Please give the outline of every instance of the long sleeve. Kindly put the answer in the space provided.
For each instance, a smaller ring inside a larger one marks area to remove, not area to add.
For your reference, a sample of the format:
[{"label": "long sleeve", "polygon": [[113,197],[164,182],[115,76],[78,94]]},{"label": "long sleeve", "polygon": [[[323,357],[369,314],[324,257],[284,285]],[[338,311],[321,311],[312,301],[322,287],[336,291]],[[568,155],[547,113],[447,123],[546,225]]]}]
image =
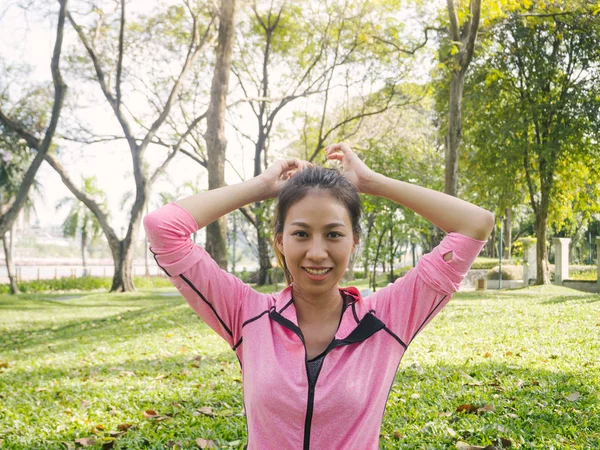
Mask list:
[{"label": "long sleeve", "polygon": [[193,243],[190,235],[197,230],[196,222],[186,209],[175,203],[170,203],[145,216],[143,221],[149,243],[149,247],[157,263],[165,272],[171,281],[198,315],[233,347],[241,340],[242,327],[247,307],[251,311],[267,303],[266,296],[257,292],[233,275],[221,269],[203,248]]},{"label": "long sleeve", "polygon": [[[420,259],[416,267],[412,269],[403,277],[366,298],[379,317],[386,323],[389,329],[408,345],[414,338],[448,302],[454,292],[458,290],[463,279],[485,243],[457,233],[449,233],[437,247]],[[452,260],[446,261],[443,256],[452,252]]]}]

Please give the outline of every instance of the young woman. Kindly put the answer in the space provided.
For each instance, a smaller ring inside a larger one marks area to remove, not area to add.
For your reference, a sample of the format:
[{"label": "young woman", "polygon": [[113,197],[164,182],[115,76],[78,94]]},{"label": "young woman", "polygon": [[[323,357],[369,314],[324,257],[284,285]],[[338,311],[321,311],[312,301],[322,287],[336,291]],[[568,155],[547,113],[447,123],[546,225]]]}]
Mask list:
[{"label": "young woman", "polygon": [[[327,159],[342,161],[343,172],[316,167],[295,159],[277,161],[259,176],[243,183],[206,192],[171,203],[147,215],[144,224],[155,259],[199,316],[225,340],[237,354],[242,370],[249,450],[288,449],[378,449],[381,424],[388,396],[402,355],[416,335],[450,299],[491,232],[495,220],[491,213],[465,201],[373,172],[343,143],[325,148]],[[416,267],[394,283],[365,298],[354,288],[340,289],[339,282],[359,241],[361,206],[358,192],[385,197],[413,210],[449,234],[438,247],[420,259]],[[274,231],[276,251],[291,284],[283,291],[273,294],[261,294],[220,268],[202,248],[193,244],[189,234],[241,206],[276,196],[278,200]]]}]

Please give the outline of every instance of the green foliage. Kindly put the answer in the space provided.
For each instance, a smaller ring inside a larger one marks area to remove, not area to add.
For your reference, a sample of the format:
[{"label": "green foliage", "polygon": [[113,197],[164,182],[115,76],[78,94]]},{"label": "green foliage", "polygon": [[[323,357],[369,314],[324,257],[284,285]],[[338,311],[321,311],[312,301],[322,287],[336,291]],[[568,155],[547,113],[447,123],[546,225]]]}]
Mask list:
[{"label": "green foliage", "polygon": [[[68,299],[50,294],[0,297],[0,434],[3,450],[57,450],[74,445],[76,438],[94,437],[97,443],[89,448],[99,450],[113,439],[113,449],[161,449],[174,446],[187,450],[196,449],[196,438],[213,439],[219,449],[242,449],[247,437],[243,408],[239,362],[226,343],[197,318],[181,297],[168,297],[152,291],[123,294],[94,293]],[[459,440],[482,446],[492,445],[500,437],[510,440],[513,448],[575,450],[597,448],[600,444],[600,367],[590,355],[600,354],[599,341],[589,337],[600,315],[600,296],[552,286],[502,292],[460,293],[412,343],[401,364],[390,394],[381,432],[381,449],[453,449]],[[480,413],[457,413],[459,405],[492,406],[491,411]],[[163,420],[144,418],[143,411],[154,409]],[[111,438],[121,424],[133,425],[126,432]],[[202,407],[211,407],[215,415],[211,417],[197,412]]]},{"label": "green foliage", "polygon": [[[538,216],[560,228],[567,222],[582,225],[599,209],[600,187],[595,181],[600,177],[599,153],[597,143],[600,133],[598,122],[600,99],[598,87],[600,53],[597,43],[600,38],[600,23],[584,8],[577,9],[577,2],[569,5],[576,10],[573,14],[537,16],[554,12],[554,6],[537,4],[529,10],[530,16],[512,14],[494,24],[486,42],[488,48],[474,61],[475,69],[466,87],[470,94],[466,100],[464,120],[466,152],[464,161],[466,173],[472,174],[468,179],[468,186],[489,204],[497,205],[497,211],[524,202],[524,193]],[[577,221],[576,212],[582,215]]]},{"label": "green foliage", "polygon": [[[59,291],[84,291],[109,290],[112,284],[112,278],[108,277],[100,277],[87,276],[78,278],[68,277],[63,277],[55,279],[31,280],[18,283],[19,290],[24,293],[33,293]],[[165,287],[171,287],[172,285],[169,280],[163,277],[134,277],[134,284],[136,288],[145,289]],[[0,294],[9,294],[10,288],[8,284],[0,284]]]},{"label": "green foliage", "polygon": [[[492,269],[498,265],[498,259],[494,258],[478,257],[475,261],[471,267],[472,270]],[[502,265],[515,265],[515,260],[502,259]]]},{"label": "green foliage", "polygon": [[597,267],[588,265],[569,265],[569,278],[576,280],[597,281],[598,277]]},{"label": "green foliage", "polygon": [[[502,268],[502,280],[523,280],[523,266],[517,265],[513,265],[509,264],[505,265],[503,263]],[[499,266],[495,266],[488,272],[487,277],[488,280],[498,280],[500,271]]]}]

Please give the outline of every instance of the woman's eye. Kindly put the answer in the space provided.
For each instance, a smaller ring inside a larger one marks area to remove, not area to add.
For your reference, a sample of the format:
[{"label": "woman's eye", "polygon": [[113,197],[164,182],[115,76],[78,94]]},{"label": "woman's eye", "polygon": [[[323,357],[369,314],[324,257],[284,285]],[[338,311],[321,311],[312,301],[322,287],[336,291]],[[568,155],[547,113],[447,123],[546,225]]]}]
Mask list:
[{"label": "woman's eye", "polygon": [[293,235],[302,238],[303,238],[308,236],[306,232],[302,231],[297,231],[291,234]]},{"label": "woman's eye", "polygon": [[331,232],[327,235],[332,238],[337,238],[343,236],[340,233],[336,232]]}]

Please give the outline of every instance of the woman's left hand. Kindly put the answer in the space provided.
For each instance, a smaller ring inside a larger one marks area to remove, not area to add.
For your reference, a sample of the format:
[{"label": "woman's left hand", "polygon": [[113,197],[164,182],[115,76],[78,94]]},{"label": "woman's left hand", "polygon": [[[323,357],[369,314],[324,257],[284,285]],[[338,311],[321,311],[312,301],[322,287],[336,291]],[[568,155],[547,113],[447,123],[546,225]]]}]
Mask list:
[{"label": "woman's left hand", "polygon": [[360,159],[352,150],[348,144],[344,143],[336,143],[325,148],[326,156],[328,160],[337,160],[343,163],[343,174],[356,188],[360,193],[368,193],[368,187],[375,173],[364,163]]}]

